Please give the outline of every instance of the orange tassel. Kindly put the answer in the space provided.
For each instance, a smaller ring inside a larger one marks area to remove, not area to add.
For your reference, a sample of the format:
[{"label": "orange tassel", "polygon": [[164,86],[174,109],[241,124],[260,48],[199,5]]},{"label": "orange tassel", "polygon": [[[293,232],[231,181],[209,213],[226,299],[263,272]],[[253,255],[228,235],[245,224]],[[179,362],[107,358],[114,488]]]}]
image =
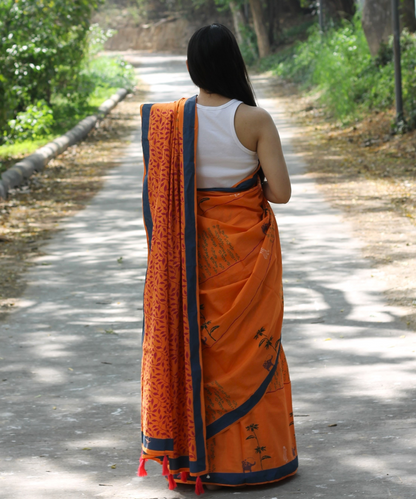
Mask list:
[{"label": "orange tassel", "polygon": [[145,460],[142,456],[140,459],[140,462],[137,474],[140,478],[141,477],[147,476],[147,472],[145,468],[145,466],[146,458]]},{"label": "orange tassel", "polygon": [[199,495],[204,494],[204,490],[201,479],[198,475],[196,482],[195,491],[196,495]]},{"label": "orange tassel", "polygon": [[173,475],[169,473],[168,477],[169,485],[169,490],[174,490],[177,486],[177,485],[174,479],[173,480]]},{"label": "orange tassel", "polygon": [[181,472],[181,481],[185,483],[187,482],[189,475],[189,473],[187,472]]},{"label": "orange tassel", "polygon": [[163,476],[167,476],[169,475],[168,464],[168,459],[167,455],[165,455],[163,461],[162,470],[162,474]]}]

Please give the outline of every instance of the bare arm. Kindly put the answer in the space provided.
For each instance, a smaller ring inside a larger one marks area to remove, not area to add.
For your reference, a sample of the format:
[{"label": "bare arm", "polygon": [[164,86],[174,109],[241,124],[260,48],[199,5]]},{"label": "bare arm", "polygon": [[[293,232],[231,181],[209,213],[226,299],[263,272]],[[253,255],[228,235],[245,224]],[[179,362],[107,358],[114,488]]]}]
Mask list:
[{"label": "bare arm", "polygon": [[235,121],[235,125],[237,136],[244,146],[253,151],[257,152],[263,171],[267,180],[263,184],[264,195],[270,202],[277,203],[287,203],[291,196],[291,186],[286,164],[283,153],[279,135],[273,120],[267,111],[261,108],[248,106],[243,104],[237,110]]},{"label": "bare arm", "polygon": [[291,194],[291,185],[286,163],[283,153],[279,135],[275,125],[270,115],[266,112],[262,110],[262,118],[259,124],[259,136],[257,144],[257,153],[264,173],[267,180],[263,185],[264,194],[268,201],[275,203],[286,203],[290,200]]}]

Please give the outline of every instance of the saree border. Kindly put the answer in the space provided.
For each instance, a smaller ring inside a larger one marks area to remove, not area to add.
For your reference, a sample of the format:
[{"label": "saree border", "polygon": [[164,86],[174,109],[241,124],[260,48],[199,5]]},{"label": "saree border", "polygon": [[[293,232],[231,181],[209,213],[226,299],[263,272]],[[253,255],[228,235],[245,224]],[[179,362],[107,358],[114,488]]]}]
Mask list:
[{"label": "saree border", "polygon": [[[150,115],[153,104],[145,104],[141,106],[142,128],[142,145],[144,169],[142,196],[142,206],[144,226],[146,233],[148,248],[148,254],[150,254],[153,228],[153,223],[149,201],[148,182],[148,176],[150,152],[148,134],[149,129]],[[145,336],[145,318],[144,309],[143,309],[142,332],[142,348]],[[147,270],[146,268],[145,282],[146,284],[147,276]],[[144,302],[144,288],[143,289],[143,304]]]},{"label": "saree border", "polygon": [[144,161],[144,167],[143,188],[142,201],[144,225],[147,233],[148,245],[148,250],[150,255],[153,227],[153,222],[150,208],[148,186],[148,179],[149,159],[150,155],[148,134],[151,110],[154,104],[144,104],[142,107],[142,145]]},{"label": "saree border", "polygon": [[260,178],[261,167],[260,162],[254,172],[232,186],[231,187],[205,188],[198,189],[199,192],[214,192],[233,193],[237,193],[245,191],[250,189],[256,186],[259,178]]},{"label": "saree border", "polygon": [[155,451],[174,451],[174,443],[173,439],[165,438],[167,439],[160,439],[146,436],[142,431],[142,442],[144,449]]},{"label": "saree border", "polygon": [[279,362],[281,347],[281,342],[279,339],[279,347],[276,358],[275,364],[261,384],[260,386],[245,402],[235,409],[225,414],[215,421],[206,427],[207,439],[210,439],[249,413],[260,401],[264,395],[276,371]]},{"label": "saree border", "polygon": [[190,473],[200,473],[206,471],[205,425],[203,414],[204,407],[202,397],[203,393],[202,376],[201,343],[199,329],[199,313],[198,264],[196,198],[195,131],[197,121],[196,110],[196,95],[186,100],[184,107],[183,130],[183,161],[185,233],[186,274],[187,280],[187,311],[189,328],[190,356],[193,390],[193,406],[196,452],[196,461],[189,460]]},{"label": "saree border", "polygon": [[[283,479],[295,474],[299,466],[298,457],[297,455],[293,460],[279,467],[271,469],[251,472],[233,473],[222,473],[210,472],[208,476],[201,476],[203,483],[234,486],[249,485],[258,485],[275,482]],[[188,482],[195,482],[195,477],[188,476]]]},{"label": "saree border", "polygon": [[228,193],[241,192],[247,190],[248,190],[253,187],[257,184],[258,174],[256,171],[253,177],[243,181],[243,182],[234,187],[226,188],[204,188],[198,189],[198,191],[203,192],[221,192]]}]

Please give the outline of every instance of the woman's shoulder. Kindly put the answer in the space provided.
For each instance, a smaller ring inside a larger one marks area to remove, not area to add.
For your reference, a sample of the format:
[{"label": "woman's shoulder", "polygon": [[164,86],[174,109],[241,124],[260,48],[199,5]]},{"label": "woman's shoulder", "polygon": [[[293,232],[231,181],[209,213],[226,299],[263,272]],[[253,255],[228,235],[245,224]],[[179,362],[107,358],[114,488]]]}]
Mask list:
[{"label": "woman's shoulder", "polygon": [[239,120],[250,122],[253,126],[266,125],[272,121],[270,114],[264,109],[260,107],[256,106],[252,106],[242,103],[237,110],[236,119],[241,119]]},{"label": "woman's shoulder", "polygon": [[257,151],[257,145],[260,138],[267,134],[271,126],[275,129],[273,121],[269,113],[262,108],[241,104],[238,108],[235,117],[234,125],[237,136],[241,143],[248,149],[252,151]]}]

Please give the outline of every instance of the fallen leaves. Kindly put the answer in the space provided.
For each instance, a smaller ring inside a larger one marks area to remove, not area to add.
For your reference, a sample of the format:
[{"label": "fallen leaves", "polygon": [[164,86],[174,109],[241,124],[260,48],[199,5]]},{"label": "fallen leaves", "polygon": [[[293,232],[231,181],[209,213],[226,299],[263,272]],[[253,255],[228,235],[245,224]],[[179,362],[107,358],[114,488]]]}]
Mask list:
[{"label": "fallen leaves", "polygon": [[[98,129],[93,130],[83,142],[71,147],[56,159],[52,160],[43,172],[32,176],[26,186],[13,191],[6,202],[0,202],[0,299],[1,313],[9,312],[9,302],[22,294],[26,283],[22,277],[28,268],[33,265],[33,257],[42,255],[42,247],[58,228],[60,220],[81,210],[101,187],[104,175],[120,161],[132,132],[138,129],[140,115],[139,108],[141,96],[136,95],[120,103],[100,125]],[[40,265],[48,266],[52,264],[44,262]]]}]

